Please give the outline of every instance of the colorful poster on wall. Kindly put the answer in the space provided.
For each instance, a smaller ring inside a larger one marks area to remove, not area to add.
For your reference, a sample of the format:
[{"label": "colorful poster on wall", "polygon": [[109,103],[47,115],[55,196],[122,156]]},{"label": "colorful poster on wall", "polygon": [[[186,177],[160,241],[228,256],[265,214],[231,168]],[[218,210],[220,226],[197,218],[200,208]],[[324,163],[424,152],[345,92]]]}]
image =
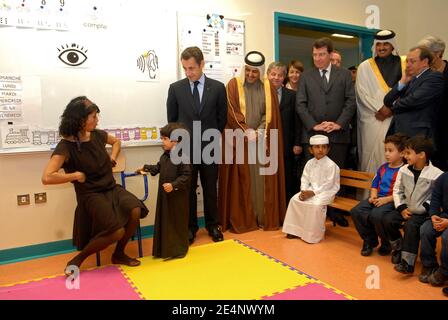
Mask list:
[{"label": "colorful poster on wall", "polygon": [[[245,48],[244,38],[245,36],[244,21],[228,19],[222,15],[214,14],[195,15],[185,14],[178,14],[178,21],[179,49],[179,54],[186,48],[192,46],[197,46],[203,51],[205,63],[204,73],[208,76],[224,83],[226,83],[240,71],[244,60]],[[182,70],[178,71],[182,76]]]}]

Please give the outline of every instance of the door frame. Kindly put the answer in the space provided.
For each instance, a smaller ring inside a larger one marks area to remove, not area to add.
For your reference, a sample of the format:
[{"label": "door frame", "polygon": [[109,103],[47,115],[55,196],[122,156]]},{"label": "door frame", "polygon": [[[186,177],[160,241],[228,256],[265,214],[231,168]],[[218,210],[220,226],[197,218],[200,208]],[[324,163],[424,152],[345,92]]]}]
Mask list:
[{"label": "door frame", "polygon": [[275,50],[274,48],[275,61],[279,61],[279,34],[280,24],[286,24],[294,27],[319,31],[330,32],[343,32],[346,34],[355,36],[360,39],[360,56],[359,58],[360,62],[372,57],[372,47],[375,35],[378,30],[376,29],[371,29],[354,25],[319,19],[296,15],[278,12],[274,12],[274,40]]}]

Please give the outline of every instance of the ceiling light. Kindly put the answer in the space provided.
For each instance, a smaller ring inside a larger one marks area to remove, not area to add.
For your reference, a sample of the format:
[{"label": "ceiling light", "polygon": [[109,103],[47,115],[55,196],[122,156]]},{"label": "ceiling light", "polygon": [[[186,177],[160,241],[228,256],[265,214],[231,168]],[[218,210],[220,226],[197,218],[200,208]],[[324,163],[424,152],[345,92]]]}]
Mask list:
[{"label": "ceiling light", "polygon": [[350,39],[354,38],[354,36],[341,34],[340,34],[335,33],[331,35],[334,37],[336,37]]}]

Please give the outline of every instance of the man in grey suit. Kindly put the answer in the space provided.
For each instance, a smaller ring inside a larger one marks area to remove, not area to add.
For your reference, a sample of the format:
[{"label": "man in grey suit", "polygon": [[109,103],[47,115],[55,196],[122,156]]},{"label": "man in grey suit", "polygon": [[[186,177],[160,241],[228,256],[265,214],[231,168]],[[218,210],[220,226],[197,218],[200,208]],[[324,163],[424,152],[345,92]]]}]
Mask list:
[{"label": "man in grey suit", "polygon": [[[201,126],[201,138],[203,132],[208,129],[216,129],[222,132],[227,122],[227,100],[225,87],[221,82],[208,78],[203,74],[204,60],[202,51],[197,47],[188,47],[181,53],[181,62],[186,75],[186,78],[171,84],[168,92],[167,105],[168,122],[181,122],[189,129],[191,138],[193,133],[193,121],[199,121]],[[200,163],[193,163],[192,180],[190,196],[189,240],[192,244],[198,229],[197,214],[197,197],[196,193],[198,174],[199,173],[203,192],[205,224],[209,234],[215,242],[223,240],[223,235],[218,225],[217,193],[218,163],[205,164],[201,156]],[[208,143],[203,141],[201,145],[201,153]],[[189,156],[193,161],[193,151]],[[189,145],[193,146],[192,138]]]},{"label": "man in grey suit", "polygon": [[[354,88],[350,71],[331,64],[331,54],[333,50],[333,44],[330,38],[321,38],[314,42],[312,52],[313,56],[314,68],[309,69],[304,71],[300,77],[296,100],[296,111],[299,115],[303,125],[301,137],[301,143],[306,151],[309,146],[309,140],[312,135],[320,134],[328,136],[330,143],[330,151],[328,155],[340,168],[344,168],[346,157],[350,142],[350,132],[349,125],[356,111],[355,96]],[[341,215],[332,216],[333,213],[329,211],[328,214],[333,222],[347,227],[348,223]],[[305,152],[305,161],[311,159],[309,152]]]}]

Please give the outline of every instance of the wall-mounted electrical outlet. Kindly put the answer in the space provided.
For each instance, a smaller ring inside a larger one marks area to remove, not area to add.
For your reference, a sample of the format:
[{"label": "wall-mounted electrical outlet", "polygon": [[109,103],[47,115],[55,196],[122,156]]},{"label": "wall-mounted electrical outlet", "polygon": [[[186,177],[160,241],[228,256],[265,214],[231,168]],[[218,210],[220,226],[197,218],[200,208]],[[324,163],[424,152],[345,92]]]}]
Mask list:
[{"label": "wall-mounted electrical outlet", "polygon": [[17,203],[19,206],[22,205],[29,205],[30,203],[30,195],[28,194],[24,194],[26,195],[17,195]]},{"label": "wall-mounted electrical outlet", "polygon": [[37,204],[42,203],[46,203],[47,201],[47,199],[46,192],[41,192],[43,193],[35,193],[34,196],[36,205]]}]

